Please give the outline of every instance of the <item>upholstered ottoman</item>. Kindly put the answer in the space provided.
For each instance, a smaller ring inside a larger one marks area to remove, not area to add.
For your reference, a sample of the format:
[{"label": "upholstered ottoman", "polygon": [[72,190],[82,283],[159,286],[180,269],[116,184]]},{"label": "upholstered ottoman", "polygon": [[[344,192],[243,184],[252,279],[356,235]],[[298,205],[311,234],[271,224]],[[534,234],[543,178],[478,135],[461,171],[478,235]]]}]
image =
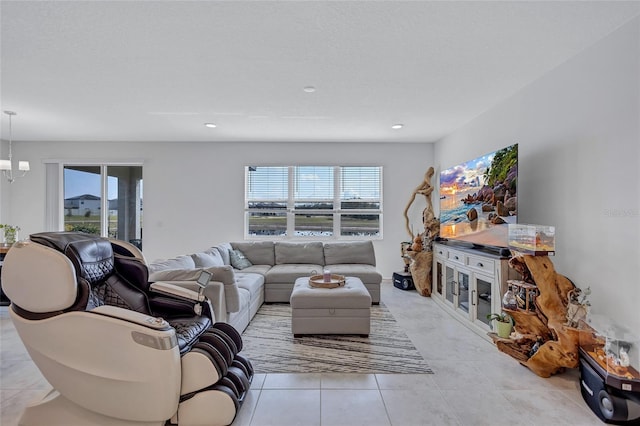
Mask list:
[{"label": "upholstered ottoman", "polygon": [[290,303],[292,310],[292,332],[296,338],[304,334],[356,334],[368,336],[370,331],[370,317],[371,297],[368,291],[360,279],[356,277],[346,277],[344,286],[335,288],[317,288],[310,286],[308,276],[296,279],[290,299]]}]

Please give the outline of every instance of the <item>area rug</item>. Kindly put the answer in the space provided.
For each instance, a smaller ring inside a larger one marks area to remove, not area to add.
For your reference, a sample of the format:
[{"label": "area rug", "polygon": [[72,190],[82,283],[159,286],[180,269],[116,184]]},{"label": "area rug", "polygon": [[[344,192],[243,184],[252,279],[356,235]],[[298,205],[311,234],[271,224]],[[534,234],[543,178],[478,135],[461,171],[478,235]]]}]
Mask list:
[{"label": "area rug", "polygon": [[242,335],[243,347],[242,354],[252,362],[256,373],[409,373],[417,374],[433,372],[383,303],[371,306],[371,330],[368,338],[352,335],[311,335],[295,338],[291,332],[291,307],[287,304],[264,304],[258,312]]}]

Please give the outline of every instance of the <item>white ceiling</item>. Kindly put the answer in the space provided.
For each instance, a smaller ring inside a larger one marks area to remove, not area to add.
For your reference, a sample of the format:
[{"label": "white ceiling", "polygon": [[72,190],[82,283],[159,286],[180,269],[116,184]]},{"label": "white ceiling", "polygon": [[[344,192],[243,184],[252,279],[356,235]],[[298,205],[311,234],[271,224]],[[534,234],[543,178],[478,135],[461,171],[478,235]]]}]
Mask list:
[{"label": "white ceiling", "polygon": [[[367,141],[432,142],[448,134],[640,14],[640,2],[549,1],[515,2],[455,1],[337,1],[230,1],[222,2],[208,1],[1,1],[1,109],[19,113],[13,120],[13,140],[76,141]],[[2,114],[2,139],[8,139],[7,115]],[[394,123],[404,123],[403,130],[391,130]],[[202,124],[213,121],[218,127],[210,130]],[[305,93],[305,86],[315,86],[315,93]]]}]

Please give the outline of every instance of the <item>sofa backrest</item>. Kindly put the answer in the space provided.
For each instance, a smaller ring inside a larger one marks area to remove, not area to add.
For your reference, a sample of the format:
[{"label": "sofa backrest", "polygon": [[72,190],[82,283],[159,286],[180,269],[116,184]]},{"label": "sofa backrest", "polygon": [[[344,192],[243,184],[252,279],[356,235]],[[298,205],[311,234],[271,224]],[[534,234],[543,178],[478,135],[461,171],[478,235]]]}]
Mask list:
[{"label": "sofa backrest", "polygon": [[322,242],[291,242],[277,241],[275,244],[275,264],[305,264],[324,265],[325,262]]},{"label": "sofa backrest", "polygon": [[148,264],[149,272],[151,273],[163,270],[171,270],[178,269],[191,270],[197,268],[193,259],[190,255],[181,255],[174,258],[168,259],[156,260]]},{"label": "sofa backrest", "polygon": [[231,264],[229,250],[233,249],[230,243],[222,243],[212,247],[216,249],[217,249],[222,258],[225,265],[229,265]]},{"label": "sofa backrest", "polygon": [[202,252],[180,256],[171,259],[157,260],[148,265],[151,272],[179,269],[190,270],[231,264],[229,253],[230,248],[240,250],[253,265],[300,264],[332,265],[337,264],[361,264],[376,265],[374,246],[371,241],[327,242],[312,241],[308,242],[268,241],[255,241],[253,242],[239,242],[223,243]]},{"label": "sofa backrest", "polygon": [[197,268],[205,268],[225,265],[224,260],[222,256],[219,251],[215,248],[211,248],[204,251],[191,254],[191,256]]},{"label": "sofa backrest", "polygon": [[275,264],[274,243],[273,241],[248,241],[246,242],[232,242],[231,245],[233,249],[240,250],[253,265],[268,265],[272,266]]},{"label": "sofa backrest", "polygon": [[373,243],[370,241],[353,241],[349,242],[324,242],[324,256],[326,265],[339,264],[368,264],[374,266],[376,265],[375,254]]}]

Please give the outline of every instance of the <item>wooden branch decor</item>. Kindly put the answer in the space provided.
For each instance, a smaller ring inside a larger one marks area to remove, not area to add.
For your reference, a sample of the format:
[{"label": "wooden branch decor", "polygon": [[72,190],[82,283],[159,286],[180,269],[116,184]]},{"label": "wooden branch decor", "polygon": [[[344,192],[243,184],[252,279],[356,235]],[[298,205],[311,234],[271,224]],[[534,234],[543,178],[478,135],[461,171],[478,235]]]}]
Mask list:
[{"label": "wooden branch decor", "polygon": [[566,277],[556,272],[552,262],[548,256],[523,255],[515,252],[509,263],[512,268],[521,272],[526,279],[530,279],[537,286],[539,294],[535,299],[535,311],[525,310],[504,310],[514,317],[517,339],[502,339],[493,333],[489,334],[499,350],[511,356],[540,376],[545,378],[569,368],[578,368],[578,350],[580,330],[566,325],[567,318],[568,292],[574,289],[575,285]]},{"label": "wooden branch decor", "polygon": [[[406,252],[407,257],[411,259],[409,268],[417,291],[423,296],[430,297],[432,289],[432,276],[431,272],[433,263],[432,243],[438,235],[440,223],[435,217],[432,204],[431,196],[434,189],[430,182],[434,174],[434,167],[429,167],[424,176],[423,182],[419,186],[415,188],[410,199],[405,208],[404,212],[406,229],[412,239],[412,244]],[[424,231],[416,235],[414,235],[409,225],[408,211],[415,200],[418,194],[424,195],[426,199],[427,204],[423,212],[423,218]]]},{"label": "wooden branch decor", "polygon": [[420,251],[418,252],[412,251],[407,253],[411,259],[410,269],[414,284],[419,294],[426,297],[430,297],[432,290],[432,273],[431,275],[433,260],[433,251]]}]

